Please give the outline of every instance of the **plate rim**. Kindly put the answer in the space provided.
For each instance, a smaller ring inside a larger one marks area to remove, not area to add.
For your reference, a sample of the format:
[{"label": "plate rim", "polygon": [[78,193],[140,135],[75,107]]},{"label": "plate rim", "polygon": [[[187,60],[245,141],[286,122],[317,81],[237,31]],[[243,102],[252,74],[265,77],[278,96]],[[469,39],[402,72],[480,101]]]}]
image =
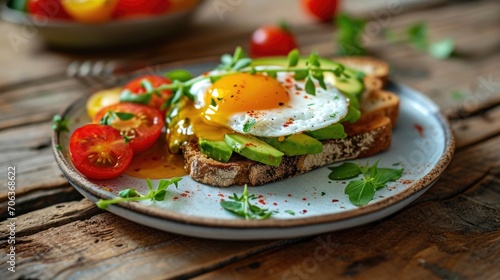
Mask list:
[{"label": "plate rim", "polygon": [[[420,178],[416,180],[409,186],[399,193],[370,204],[351,210],[338,213],[326,214],[308,217],[288,219],[247,220],[239,218],[231,219],[221,219],[192,216],[171,211],[167,208],[152,207],[139,203],[121,203],[114,205],[114,208],[120,208],[138,213],[152,218],[205,227],[229,228],[233,229],[254,228],[264,229],[281,228],[290,228],[320,224],[325,224],[343,221],[358,217],[369,215],[405,200],[437,181],[451,161],[455,150],[455,138],[449,123],[440,110],[428,111],[437,120],[445,138],[443,151],[439,158],[430,171]],[[52,131],[52,146],[55,159],[64,176],[72,185],[82,189],[96,197],[106,199],[117,197],[113,194],[98,187],[75,170],[64,156],[62,151],[56,148],[60,145],[58,132]],[[391,80],[390,84],[397,87],[404,87],[414,95],[437,108],[439,107],[429,98],[422,93],[412,88],[402,84],[396,83]],[[85,97],[76,100],[63,111],[61,116],[64,117],[77,106],[86,101]],[[193,65],[207,63],[207,58],[187,60],[183,62]],[[184,61],[177,61],[160,65],[160,69],[178,66]]]}]

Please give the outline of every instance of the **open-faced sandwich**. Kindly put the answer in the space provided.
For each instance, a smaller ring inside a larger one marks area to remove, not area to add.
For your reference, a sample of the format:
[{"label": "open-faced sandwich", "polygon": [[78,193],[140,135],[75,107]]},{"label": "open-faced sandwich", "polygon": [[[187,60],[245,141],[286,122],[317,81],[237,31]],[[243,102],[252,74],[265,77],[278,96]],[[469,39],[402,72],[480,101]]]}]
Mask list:
[{"label": "open-faced sandwich", "polygon": [[[161,135],[166,135],[167,146],[171,153],[183,153],[185,171],[195,180],[205,184],[220,187],[245,184],[255,186],[291,177],[342,160],[371,156],[389,148],[391,141],[392,129],[397,120],[399,100],[396,95],[382,89],[388,75],[388,66],[383,62],[370,58],[346,58],[332,59],[320,58],[315,52],[307,57],[300,57],[298,51],[293,51],[286,57],[250,59],[238,48],[233,55],[222,55],[222,63],[215,69],[194,78],[184,71],[173,71],[167,74],[169,79],[144,80],[125,87],[120,96],[121,104],[102,109],[94,118],[94,124],[85,131],[77,129],[71,138],[70,151],[75,167],[89,178],[102,179],[115,177],[125,170],[133,155],[148,149]],[[108,146],[99,144],[106,138],[115,139]],[[101,127],[106,125],[115,128],[116,132]],[[112,133],[106,137],[93,137],[99,134]],[[165,114],[165,123],[161,116],[161,108]],[[113,145],[119,147],[120,151],[112,150]],[[109,176],[104,175],[107,167]],[[167,134],[161,134],[162,128]]]},{"label": "open-faced sandwich", "polygon": [[[250,62],[245,58],[238,58],[238,54],[218,69],[204,74],[190,89],[191,97],[174,104],[167,117],[169,131],[168,138],[172,150],[181,149],[185,160],[185,169],[194,180],[210,185],[222,187],[247,184],[255,186],[291,177],[337,161],[370,156],[389,148],[391,141],[391,130],[398,117],[398,96],[381,89],[388,73],[387,64],[368,58],[342,58],[342,63],[353,67],[349,68],[331,60],[320,58],[314,54],[307,58],[299,58],[297,53],[291,53],[288,58],[284,57],[257,59]],[[248,66],[235,68],[240,61],[247,61]]]}]

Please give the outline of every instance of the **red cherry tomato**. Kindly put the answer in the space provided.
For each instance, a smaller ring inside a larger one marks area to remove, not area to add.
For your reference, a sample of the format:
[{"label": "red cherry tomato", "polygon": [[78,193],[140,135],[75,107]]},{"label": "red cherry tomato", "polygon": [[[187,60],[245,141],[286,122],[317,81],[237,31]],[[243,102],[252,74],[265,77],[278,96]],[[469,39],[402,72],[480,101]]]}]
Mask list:
[{"label": "red cherry tomato", "polygon": [[34,15],[44,16],[49,18],[60,19],[71,19],[71,17],[62,6],[61,0],[28,0],[27,5],[27,12]]},{"label": "red cherry tomato", "polygon": [[155,15],[165,13],[169,9],[171,5],[170,0],[119,0],[112,17],[119,18],[139,17],[142,16]]},{"label": "red cherry tomato", "polygon": [[[128,138],[130,141],[129,143],[135,154],[147,149],[153,145],[160,135],[164,124],[163,114],[159,110],[145,105],[130,103],[119,103],[101,109],[96,115],[93,120],[95,124],[100,123],[103,118],[109,112],[108,117],[111,113],[113,119],[110,124],[114,128],[120,131],[121,135]],[[112,113],[125,113],[134,114],[130,119],[120,119],[119,116]]]},{"label": "red cherry tomato", "polygon": [[337,12],[338,6],[338,0],[302,0],[302,4],[304,9],[310,14],[319,20],[323,22],[327,22],[331,20]]},{"label": "red cherry tomato", "polygon": [[258,29],[252,34],[250,46],[250,55],[254,57],[267,56],[281,56],[286,55],[293,49],[298,48],[294,37],[292,33],[286,28],[275,26],[265,26]]},{"label": "red cherry tomato", "polygon": [[119,131],[109,126],[93,124],[88,124],[75,130],[71,136],[70,140],[69,149],[72,161],[77,170],[81,172],[86,177],[92,179],[110,179],[118,177],[129,165],[133,156],[133,151],[129,144],[126,143],[124,138]]},{"label": "red cherry tomato", "polygon": [[[146,88],[142,85],[144,80],[148,80],[155,89],[159,86],[172,83],[168,78],[160,76],[146,75],[135,79],[131,81],[124,86],[124,90],[128,90],[132,93],[138,95],[143,94],[147,92]],[[173,93],[169,90],[165,90],[160,92],[161,97],[154,93],[148,105],[156,108],[161,110],[162,106],[168,99]]]}]

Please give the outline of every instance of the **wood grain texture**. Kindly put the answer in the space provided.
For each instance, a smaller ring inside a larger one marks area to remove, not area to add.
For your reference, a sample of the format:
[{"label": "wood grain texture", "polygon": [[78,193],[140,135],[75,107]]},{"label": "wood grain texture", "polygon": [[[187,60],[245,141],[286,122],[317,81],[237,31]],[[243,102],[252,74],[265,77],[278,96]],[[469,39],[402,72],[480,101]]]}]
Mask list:
[{"label": "wood grain texture", "polygon": [[[9,40],[0,40],[0,164],[0,245],[2,253],[7,251],[6,190],[6,169],[10,164],[17,167],[17,274],[6,273],[6,262],[0,263],[0,279],[136,279],[197,278],[210,279],[261,278],[294,279],[500,279],[500,165],[500,35],[500,2],[493,0],[476,1],[400,0],[404,7],[401,13],[391,13],[386,22],[377,17],[387,10],[388,1],[379,0],[345,1],[344,10],[368,17],[372,32],[365,34],[365,43],[370,54],[390,62],[393,79],[415,88],[430,97],[450,119],[457,139],[457,152],[449,167],[437,183],[407,208],[381,221],[343,231],[291,240],[248,242],[215,241],[185,237],[144,227],[99,210],[69,186],[54,162],[50,145],[50,119],[75,100],[87,94],[86,85],[64,75],[66,65],[75,60],[98,59],[130,59],[155,62],[165,62],[219,55],[233,50],[236,45],[247,46],[251,32],[259,25],[271,22],[278,17],[289,19],[304,54],[316,49],[323,55],[332,56],[337,52],[332,37],[336,31],[333,25],[315,23],[287,0],[267,1],[243,1],[221,20],[213,8],[213,1],[206,1],[194,23],[177,38],[167,43],[130,50],[115,50],[111,53],[61,53],[46,49],[38,38],[32,38],[15,54]],[[408,26],[418,22],[427,22],[432,41],[449,37],[454,38],[457,46],[456,57],[440,61],[407,45],[387,42],[377,24],[403,34]],[[23,32],[23,28],[0,22],[0,34]],[[258,8],[261,2],[268,2],[267,9]],[[421,1],[417,8],[408,6]],[[286,1],[288,9],[280,9]]]}]

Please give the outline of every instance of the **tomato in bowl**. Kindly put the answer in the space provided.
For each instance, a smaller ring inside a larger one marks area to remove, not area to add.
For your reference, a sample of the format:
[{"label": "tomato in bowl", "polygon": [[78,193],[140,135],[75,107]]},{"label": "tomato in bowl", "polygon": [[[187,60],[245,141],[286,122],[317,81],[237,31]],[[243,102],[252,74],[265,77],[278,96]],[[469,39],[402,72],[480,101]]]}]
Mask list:
[{"label": "tomato in bowl", "polygon": [[[90,1],[86,6],[73,4],[80,2],[69,0],[10,0],[1,6],[0,16],[3,20],[30,28],[30,32],[19,36],[29,36],[29,38],[16,38],[21,42],[27,41],[34,36],[41,36],[48,45],[61,48],[72,49],[92,49],[136,45],[160,39],[176,31],[178,27],[186,24],[190,19],[202,0],[191,0],[183,1],[175,0],[161,1],[169,3],[157,6],[149,4],[152,8],[139,10],[136,6],[121,8],[120,1],[129,1],[131,0],[113,0],[109,1],[101,0]],[[151,0],[146,3],[153,3],[157,0]],[[139,12],[130,12],[134,8]],[[145,2],[143,1],[131,1],[134,2]]]}]

